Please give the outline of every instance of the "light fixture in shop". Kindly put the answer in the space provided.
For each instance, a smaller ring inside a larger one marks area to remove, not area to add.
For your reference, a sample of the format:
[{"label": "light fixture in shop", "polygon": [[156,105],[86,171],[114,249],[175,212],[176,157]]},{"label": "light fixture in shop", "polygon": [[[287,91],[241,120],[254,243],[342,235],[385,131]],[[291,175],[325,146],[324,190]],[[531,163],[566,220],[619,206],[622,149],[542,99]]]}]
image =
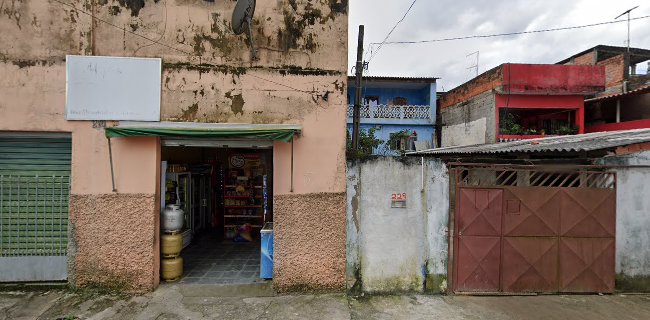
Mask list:
[{"label": "light fixture in shop", "polygon": [[270,140],[224,140],[181,138],[164,138],[160,140],[162,146],[171,147],[202,147],[225,148],[243,148],[266,149],[272,148],[274,142]]}]

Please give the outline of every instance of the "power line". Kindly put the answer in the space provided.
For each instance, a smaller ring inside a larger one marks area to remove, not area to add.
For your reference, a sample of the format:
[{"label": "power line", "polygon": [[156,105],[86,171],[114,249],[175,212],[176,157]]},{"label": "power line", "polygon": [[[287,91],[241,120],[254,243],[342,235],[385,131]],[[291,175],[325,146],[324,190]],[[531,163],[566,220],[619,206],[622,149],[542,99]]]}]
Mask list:
[{"label": "power line", "polygon": [[195,56],[190,53],[186,51],[176,48],[161,42],[157,40],[152,39],[138,33],[129,30],[97,17],[92,13],[78,8],[71,4],[63,2],[59,0],[52,0],[60,4],[68,7],[85,14],[91,16],[91,18],[99,21],[113,27],[136,36],[142,38],[151,42],[183,53],[190,56]]},{"label": "power line", "polygon": [[410,11],[416,2],[418,0],[414,0],[409,7],[402,17],[392,28],[378,47],[376,51],[371,55],[368,61],[369,63],[379,51],[386,42],[390,36],[394,31],[399,24],[403,21]]},{"label": "power line", "polygon": [[[388,42],[384,41],[380,43],[370,43],[370,45],[380,45],[380,47],[386,44],[416,44],[438,42],[461,40],[469,39],[482,38],[490,38],[495,37],[516,35],[540,33],[559,31],[565,30],[578,29],[597,26],[604,25],[627,22],[623,20],[614,20],[616,21],[611,21],[589,24],[576,26],[555,28],[536,30],[504,33],[483,35],[475,35],[444,38],[428,40],[408,41],[392,41]],[[633,18],[629,20],[637,20],[650,18],[650,15]]]},{"label": "power line", "polygon": [[[142,38],[151,42],[177,51],[185,54],[189,57],[195,57],[202,58],[202,56],[191,53],[174,47],[159,41],[162,37],[158,40],[155,40],[135,32],[129,30],[97,17],[92,13],[78,8],[71,4],[63,2],[59,0],[52,0],[60,4],[85,14],[105,24],[113,27],[118,29],[122,31],[136,36]],[[248,74],[249,76],[293,90],[293,91],[310,94],[316,94],[320,92],[315,90],[310,91],[306,90],[301,90],[288,85],[271,80],[260,77],[252,74]],[[326,91],[325,94],[326,94],[330,91]]]}]

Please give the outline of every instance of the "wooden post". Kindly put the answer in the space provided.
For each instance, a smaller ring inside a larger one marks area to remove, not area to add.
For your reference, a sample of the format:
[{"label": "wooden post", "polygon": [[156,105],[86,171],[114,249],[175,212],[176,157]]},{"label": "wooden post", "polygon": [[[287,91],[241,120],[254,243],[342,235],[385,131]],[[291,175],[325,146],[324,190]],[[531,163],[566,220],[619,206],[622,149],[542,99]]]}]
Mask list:
[{"label": "wooden post", "polygon": [[363,47],[364,29],[364,25],[359,25],[358,43],[357,52],[357,57],[355,69],[356,77],[355,81],[356,89],[354,106],[353,111],[353,125],[352,142],[352,146],[354,150],[358,150],[359,146],[359,133],[361,100],[362,90],[361,90],[363,70]]}]

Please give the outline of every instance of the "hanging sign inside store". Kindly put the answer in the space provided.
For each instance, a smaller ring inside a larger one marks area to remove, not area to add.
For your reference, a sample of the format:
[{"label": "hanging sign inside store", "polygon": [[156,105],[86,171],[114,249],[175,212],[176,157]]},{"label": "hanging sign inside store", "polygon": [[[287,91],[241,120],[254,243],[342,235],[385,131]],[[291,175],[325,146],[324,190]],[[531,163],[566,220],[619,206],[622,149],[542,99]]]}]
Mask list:
[{"label": "hanging sign inside store", "polygon": [[155,58],[110,57],[98,56],[81,56],[67,55],[66,60],[66,99],[65,116],[67,120],[121,120],[144,121],[160,121],[161,83],[161,59]]},{"label": "hanging sign inside store", "polygon": [[392,193],[391,196],[391,207],[394,208],[405,208],[407,207],[406,202],[407,196],[406,198],[406,193]]},{"label": "hanging sign inside store", "polygon": [[231,166],[235,168],[242,168],[246,164],[246,160],[244,156],[239,154],[238,154],[231,156],[230,161]]}]

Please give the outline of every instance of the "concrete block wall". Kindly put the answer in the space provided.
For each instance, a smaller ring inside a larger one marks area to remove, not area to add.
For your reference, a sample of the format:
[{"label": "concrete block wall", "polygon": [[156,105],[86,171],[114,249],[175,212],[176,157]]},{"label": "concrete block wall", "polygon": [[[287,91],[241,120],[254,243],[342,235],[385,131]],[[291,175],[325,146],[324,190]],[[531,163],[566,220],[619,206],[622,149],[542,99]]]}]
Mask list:
[{"label": "concrete block wall", "polygon": [[464,102],[441,110],[442,130],[442,147],[464,145],[490,143],[496,142],[496,111],[495,96],[491,91],[487,91]]},{"label": "concrete block wall", "polygon": [[[347,229],[347,254],[346,281],[348,290],[355,292],[378,293],[411,292],[444,292],[447,287],[447,231],[449,199],[448,190],[448,174],[445,166],[440,161],[425,159],[423,163],[420,158],[407,158],[381,157],[370,161],[348,162]],[[391,208],[391,197],[392,193],[406,193],[406,208]]]},{"label": "concrete block wall", "polygon": [[[617,212],[616,233],[616,289],[629,292],[650,292],[650,197],[648,197],[647,182],[650,178],[650,168],[638,167],[616,168],[617,178],[616,208]],[[650,151],[644,151],[625,155],[601,159],[598,164],[622,166],[645,166],[650,165]]]}]

